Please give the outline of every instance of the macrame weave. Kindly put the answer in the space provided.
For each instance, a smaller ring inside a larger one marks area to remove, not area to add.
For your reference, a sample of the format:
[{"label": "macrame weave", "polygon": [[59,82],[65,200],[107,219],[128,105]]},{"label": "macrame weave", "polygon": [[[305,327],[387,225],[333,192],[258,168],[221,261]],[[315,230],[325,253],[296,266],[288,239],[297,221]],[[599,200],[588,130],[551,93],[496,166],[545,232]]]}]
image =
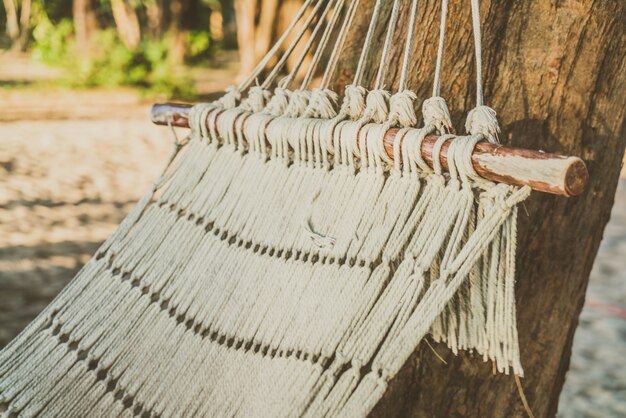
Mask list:
[{"label": "macrame weave", "polygon": [[[494,363],[500,372],[521,374],[516,328],[514,290],[517,204],[528,196],[530,189],[492,183],[477,176],[470,158],[477,141],[494,138],[496,132],[475,118],[469,135],[454,137],[447,151],[448,174],[443,172],[439,157],[450,127],[448,108],[439,96],[441,58],[437,60],[435,96],[424,103],[424,128],[415,128],[414,93],[406,89],[406,73],[402,77],[402,90],[393,95],[382,89],[388,45],[394,34],[390,25],[376,88],[368,93],[358,81],[347,88],[341,105],[324,80],[318,89],[306,90],[312,76],[305,76],[303,89],[289,90],[297,68],[272,91],[267,90],[278,70],[259,86],[251,86],[269,60],[267,56],[251,77],[216,103],[195,105],[190,115],[191,136],[177,148],[160,178],[102,247],[46,310],[0,353],[0,416],[239,417],[365,417],[381,398],[389,382],[428,333],[454,350],[473,350]],[[360,0],[307,0],[296,21],[312,9],[307,21],[326,46],[331,33],[339,32],[329,63],[333,68]],[[433,152],[433,169],[421,157],[420,148],[426,134],[441,132]],[[391,159],[383,148],[386,131],[400,125]],[[310,18],[315,12],[326,16],[327,27]],[[447,5],[444,1],[440,47],[441,55]],[[410,59],[410,46],[403,56],[405,73]],[[390,19],[398,19],[396,1]]]}]

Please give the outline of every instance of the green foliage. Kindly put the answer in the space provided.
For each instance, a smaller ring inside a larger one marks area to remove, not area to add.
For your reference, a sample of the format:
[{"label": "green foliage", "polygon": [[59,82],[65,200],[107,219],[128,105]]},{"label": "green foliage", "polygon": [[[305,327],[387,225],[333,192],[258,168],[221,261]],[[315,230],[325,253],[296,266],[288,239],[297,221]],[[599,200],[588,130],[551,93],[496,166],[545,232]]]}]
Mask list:
[{"label": "green foliage", "polygon": [[73,42],[73,25],[71,19],[62,19],[58,24],[54,25],[45,14],[38,14],[37,19],[32,35],[34,41],[31,48],[31,53],[34,59],[53,65],[60,65],[66,60],[70,47]]},{"label": "green foliage", "polygon": [[210,48],[212,44],[210,36],[207,31],[189,31],[187,38],[187,60],[192,63],[206,60],[206,58],[210,56]]},{"label": "green foliage", "polygon": [[61,82],[69,87],[107,87],[130,86],[139,88],[149,95],[159,95],[171,97],[190,98],[194,93],[193,84],[189,77],[184,75],[170,60],[167,40],[145,40],[135,49],[131,50],[124,46],[113,28],[100,31],[94,35],[93,43],[94,47],[90,52],[90,57],[85,57],[75,53],[76,49],[73,37],[73,29],[71,21],[63,20],[54,26],[48,19],[40,19],[33,32],[34,43],[31,50],[33,58],[52,65],[65,67],[67,75]]}]

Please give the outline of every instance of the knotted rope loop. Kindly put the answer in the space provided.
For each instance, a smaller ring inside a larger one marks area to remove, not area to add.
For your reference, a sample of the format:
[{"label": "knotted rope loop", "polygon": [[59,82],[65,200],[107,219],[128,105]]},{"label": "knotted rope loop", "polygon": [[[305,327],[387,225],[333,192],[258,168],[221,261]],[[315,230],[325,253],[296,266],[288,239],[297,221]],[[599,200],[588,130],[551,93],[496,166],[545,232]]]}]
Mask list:
[{"label": "knotted rope loop", "polygon": [[317,88],[312,91],[308,107],[303,115],[306,117],[311,117],[327,119],[331,119],[337,116],[337,106],[339,98],[336,92],[326,88]]},{"label": "knotted rope loop", "polygon": [[309,101],[311,92],[307,91],[301,90],[296,90],[291,93],[289,104],[285,110],[285,116],[295,118],[299,117],[306,111]]},{"label": "knotted rope loop", "polygon": [[466,131],[472,135],[483,135],[486,140],[493,144],[500,144],[498,136],[500,129],[496,116],[496,112],[491,108],[487,106],[481,105],[471,110],[468,114],[465,126]]},{"label": "knotted rope loop", "polygon": [[484,105],[482,73],[482,56],[481,33],[480,19],[479,0],[471,0],[472,21],[475,49],[476,71],[476,107],[468,113],[465,126],[467,132],[473,135],[482,134],[490,143],[499,144],[498,134],[500,133],[500,128],[496,116],[496,112],[492,109]]},{"label": "knotted rope loop", "polygon": [[472,156],[475,146],[484,139],[482,135],[472,135],[465,137],[459,137],[459,140],[462,140],[462,146],[455,156],[455,163],[459,172],[459,175],[463,183],[475,187],[479,187],[485,190],[493,186],[492,182],[485,179],[478,174],[474,168],[472,160]]},{"label": "knotted rope loop", "polygon": [[440,158],[441,156],[441,149],[444,143],[449,139],[453,138],[454,135],[447,134],[445,135],[441,135],[436,141],[433,147],[432,153],[433,165],[434,173],[439,176],[443,175],[442,167]]},{"label": "knotted rope loop", "polygon": [[290,97],[292,92],[286,88],[278,87],[274,90],[274,94],[265,108],[264,112],[275,116],[279,116],[284,114],[289,104]]},{"label": "knotted rope loop", "polygon": [[448,107],[445,100],[441,97],[435,96],[424,101],[422,105],[422,112],[424,120],[424,126],[431,130],[436,130],[441,134],[451,133],[452,123]]},{"label": "knotted rope loop", "polygon": [[361,121],[365,123],[371,122],[380,123],[384,123],[386,120],[389,113],[389,107],[390,93],[385,90],[379,89],[377,90],[373,90],[368,93],[366,100],[366,105]]},{"label": "knotted rope loop", "polygon": [[415,102],[417,95],[413,91],[405,90],[392,95],[389,101],[389,118],[388,116],[389,123],[393,125],[398,124],[402,127],[409,127],[417,125],[417,117],[415,111]]},{"label": "knotted rope loop", "polygon": [[405,137],[403,141],[403,163],[410,166],[412,171],[414,171],[423,175],[428,175],[433,173],[433,170],[423,158],[421,150],[424,139],[431,131],[427,128],[423,128],[419,129],[411,129],[409,133]]},{"label": "knotted rope loop", "polygon": [[240,89],[235,86],[230,86],[225,89],[226,94],[214,102],[215,105],[220,107],[224,109],[231,109],[236,107],[241,99],[242,95]]},{"label": "knotted rope loop", "polygon": [[265,89],[260,86],[255,86],[249,89],[248,97],[241,103],[241,108],[249,112],[262,112],[271,96],[271,92]]},{"label": "knotted rope loop", "polygon": [[365,109],[365,99],[367,92],[365,88],[361,86],[351,85],[347,85],[345,88],[344,97],[340,113],[349,116],[351,119],[356,120],[360,119]]}]

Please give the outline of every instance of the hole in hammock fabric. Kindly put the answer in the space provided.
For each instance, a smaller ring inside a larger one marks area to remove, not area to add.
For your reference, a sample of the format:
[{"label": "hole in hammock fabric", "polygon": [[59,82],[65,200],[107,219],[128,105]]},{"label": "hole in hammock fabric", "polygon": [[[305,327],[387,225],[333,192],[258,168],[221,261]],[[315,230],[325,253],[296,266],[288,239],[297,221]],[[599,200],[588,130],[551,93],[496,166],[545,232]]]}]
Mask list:
[{"label": "hole in hammock fabric", "polygon": [[114,398],[116,400],[121,400],[123,398],[124,394],[123,390],[120,389],[115,393]]},{"label": "hole in hammock fabric", "polygon": [[[140,279],[136,278],[132,280],[130,284],[134,288],[139,286],[141,282],[140,283]],[[130,275],[129,276],[130,278]]]},{"label": "hole in hammock fabric", "polygon": [[[201,334],[201,325],[202,324],[198,323],[194,326],[193,331],[197,334]],[[201,336],[204,337],[204,335]]]},{"label": "hole in hammock fabric", "polygon": [[165,300],[161,302],[160,306],[161,310],[166,310],[168,309],[169,301],[167,300]]},{"label": "hole in hammock fabric", "polygon": [[[78,343],[77,341],[73,341],[68,344],[68,351],[75,351],[78,347]],[[69,341],[69,337],[68,335],[68,340],[66,340]],[[62,341],[62,342],[66,342],[66,341]]]},{"label": "hole in hammock fabric", "polygon": [[60,335],[59,340],[62,343],[67,343],[65,342],[69,341],[69,334],[65,333]]},{"label": "hole in hammock fabric", "polygon": [[[85,350],[79,350],[77,354],[77,359],[80,361],[82,361],[86,359],[87,357],[87,351]],[[75,344],[78,346],[78,343]]]},{"label": "hole in hammock fabric", "polygon": [[[99,370],[96,375],[96,381],[101,381],[105,380],[108,374],[108,369],[103,369],[105,370]],[[112,381],[107,385],[107,389],[113,383]],[[115,387],[115,385],[111,386],[114,387]]]},{"label": "hole in hammock fabric", "polygon": [[0,413],[5,412],[9,409],[8,408],[9,404],[6,402],[0,402]]},{"label": "hole in hammock fabric", "polygon": [[150,290],[148,286],[145,286],[141,288],[141,292],[143,296],[144,295],[148,294]]},{"label": "hole in hammock fabric", "polygon": [[194,323],[193,319],[190,319],[185,322],[185,326],[188,330],[192,328]]},{"label": "hole in hammock fabric", "polygon": [[92,371],[96,369],[97,368],[99,363],[99,359],[93,359],[88,362],[88,370]]},{"label": "hole in hammock fabric", "polygon": [[183,322],[185,318],[183,314],[181,314],[176,317],[176,320],[179,325],[180,324]]},{"label": "hole in hammock fabric", "polygon": [[199,226],[203,224],[204,222],[204,217],[198,217],[196,221],[196,225]]},{"label": "hole in hammock fabric", "polygon": [[150,418],[150,413],[149,411],[145,411],[141,414],[141,418]]},{"label": "hole in hammock fabric", "polygon": [[133,415],[136,416],[140,416],[142,413],[143,408],[142,405],[138,404],[137,404],[133,410]]},{"label": "hole in hammock fabric", "polygon": [[126,408],[130,408],[133,405],[134,399],[131,395],[130,397],[125,398],[123,402],[123,406]]},{"label": "hole in hammock fabric", "polygon": [[114,379],[112,380],[111,380],[107,383],[106,392],[108,392],[109,393],[114,391],[117,385],[118,379]]},{"label": "hole in hammock fabric", "polygon": [[58,324],[53,328],[52,333],[53,336],[57,336],[60,332],[62,327],[61,324]]},{"label": "hole in hammock fabric", "polygon": [[112,275],[117,276],[121,271],[122,270],[118,267],[116,267],[111,271]]}]

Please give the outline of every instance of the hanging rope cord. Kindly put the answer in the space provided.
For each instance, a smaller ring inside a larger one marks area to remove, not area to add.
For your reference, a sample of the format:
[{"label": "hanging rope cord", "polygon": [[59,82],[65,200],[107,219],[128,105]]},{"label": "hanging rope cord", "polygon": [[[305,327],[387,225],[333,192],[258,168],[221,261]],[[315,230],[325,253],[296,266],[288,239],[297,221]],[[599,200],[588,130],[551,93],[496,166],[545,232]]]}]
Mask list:
[{"label": "hanging rope cord", "polygon": [[[401,0],[394,0],[393,7],[388,24],[388,28],[379,66],[375,85],[375,89],[383,89],[383,83],[386,78],[389,67],[388,63],[390,59],[391,45],[393,41],[393,37],[397,23],[399,15]],[[412,32],[411,27],[408,32]]]},{"label": "hanging rope cord", "polygon": [[[326,21],[326,16],[330,10],[339,0],[330,0],[327,4],[310,34],[309,38],[295,64],[287,76],[278,83],[280,88],[288,88],[291,84],[299,71],[303,63],[313,46],[319,31],[324,25]],[[290,49],[293,51],[297,45],[297,42],[294,42]],[[312,20],[315,16],[315,10],[311,15],[309,20],[312,22]],[[305,32],[307,28],[303,28]]]},{"label": "hanging rope cord", "polygon": [[445,40],[445,32],[447,19],[448,7],[448,0],[442,0],[442,6],[440,24],[440,30],[436,63],[434,83],[433,84],[432,96],[436,97],[440,96],[441,84],[441,80],[442,64]]},{"label": "hanging rope cord", "polygon": [[482,49],[481,36],[480,15],[479,0],[471,0],[472,23],[475,48],[476,74],[476,107],[469,112],[467,118],[465,126],[466,130],[471,134],[476,135],[481,135],[490,142],[495,144],[499,144],[498,134],[500,130],[495,111],[489,107],[484,105],[482,73]]},{"label": "hanging rope cord", "polygon": [[239,91],[243,91],[250,87],[265,68],[269,62],[277,53],[279,49],[303,16],[313,0],[305,0],[291,23],[274,45],[257,65],[252,72],[237,88]]},{"label": "hanging rope cord", "polygon": [[307,89],[310,85],[320,61],[327,46],[332,34],[335,29],[342,11],[345,5],[345,0],[342,0],[337,2],[329,23],[326,27],[308,70],[301,84],[301,89]]},{"label": "hanging rope cord", "polygon": [[278,74],[286,63],[289,57],[310,27],[313,20],[316,16],[318,11],[325,2],[325,0],[317,0],[314,7],[300,30],[297,34],[295,39],[288,48],[282,55],[280,59],[271,72],[264,81],[261,86],[263,89],[267,89],[271,85]]},{"label": "hanging rope cord", "polygon": [[411,7],[411,14],[405,47],[403,57],[403,63],[399,85],[398,91],[402,92],[407,89],[408,77],[409,72],[410,68],[410,60],[414,41],[415,35],[417,12],[418,0],[413,0]]},{"label": "hanging rope cord", "polygon": [[356,71],[353,81],[353,85],[357,86],[361,86],[368,54],[371,47],[375,29],[380,13],[382,4],[382,0],[377,0],[375,5],[368,29],[359,60]]},{"label": "hanging rope cord", "polygon": [[343,50],[349,29],[352,25],[360,0],[352,0],[344,18],[337,40],[332,50],[328,65],[324,73],[320,86],[320,88],[325,89],[329,87],[331,78],[334,74],[339,57],[339,53]]}]

